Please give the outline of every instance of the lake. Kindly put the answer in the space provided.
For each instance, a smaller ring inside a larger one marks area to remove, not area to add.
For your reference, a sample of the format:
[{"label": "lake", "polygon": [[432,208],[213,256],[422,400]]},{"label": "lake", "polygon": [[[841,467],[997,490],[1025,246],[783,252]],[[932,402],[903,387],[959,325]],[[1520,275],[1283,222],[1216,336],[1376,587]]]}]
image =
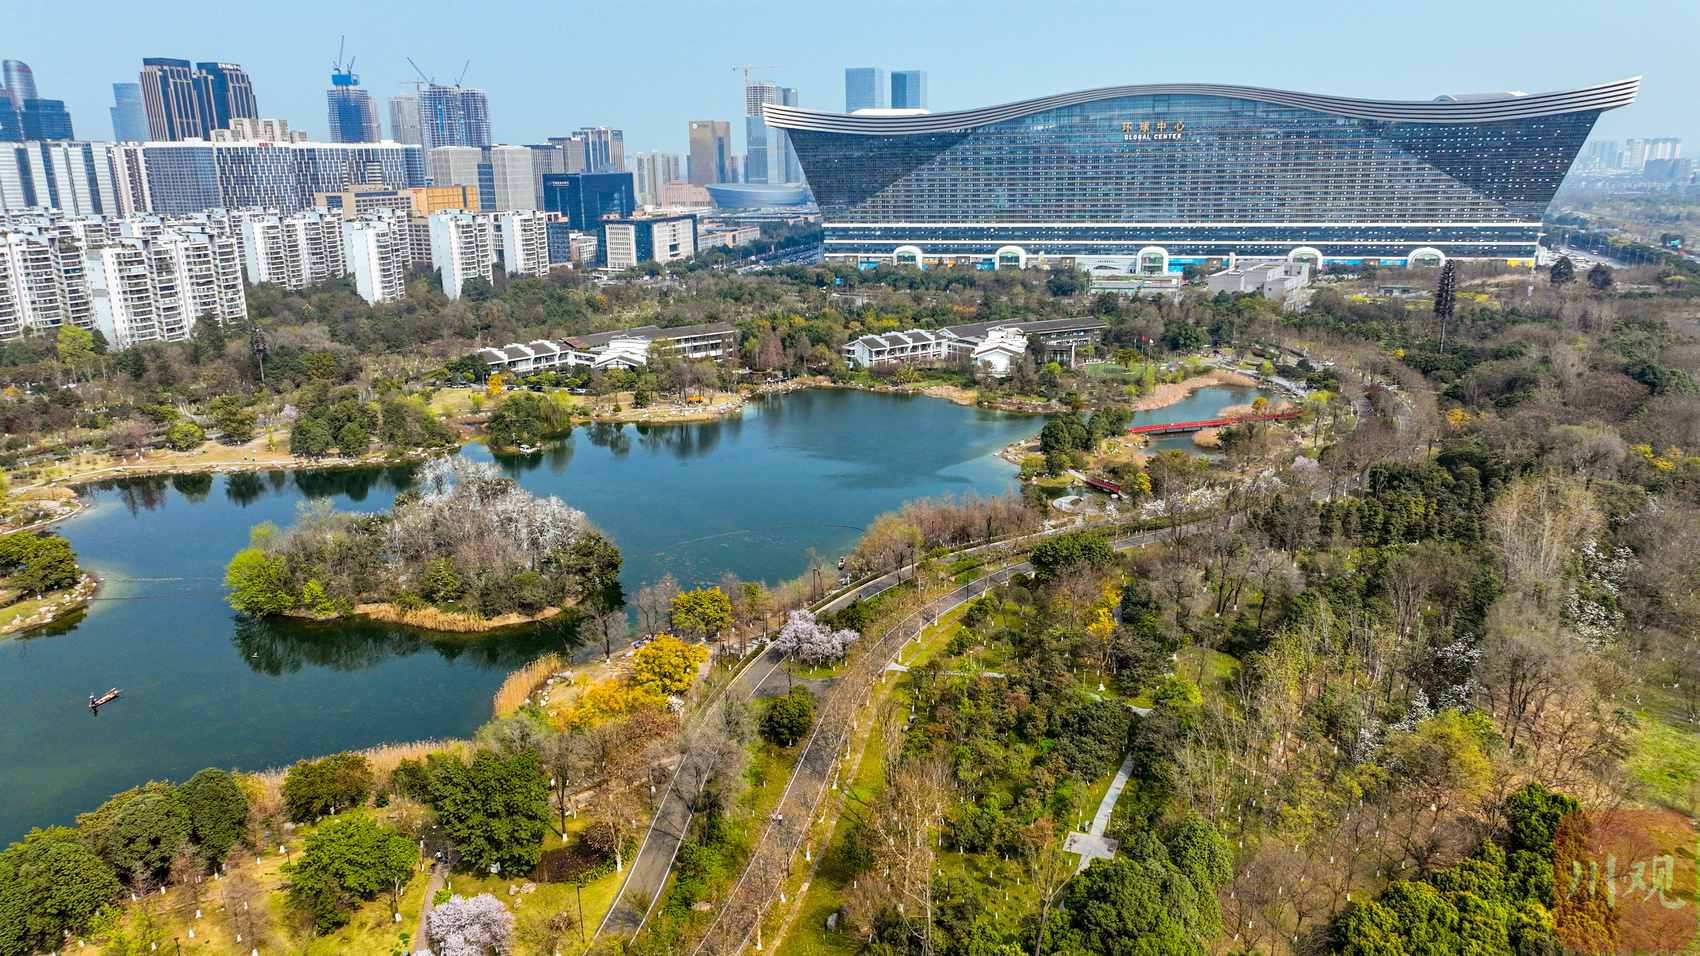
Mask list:
[{"label": "lake", "polygon": [[[547,650],[564,648],[561,627],[512,629],[497,636],[451,636],[368,622],[245,621],[224,604],[223,567],[260,521],[291,523],[298,501],[327,497],[346,510],[381,510],[411,480],[411,467],[137,479],[88,487],[95,507],[59,529],[106,586],[86,614],[24,639],[0,639],[0,698],[7,706],[0,741],[0,843],[20,838],[29,827],[65,824],[118,791],[155,778],[181,781],[206,765],[251,770],[384,742],[467,735],[489,718],[492,696],[507,673]],[[993,453],[1041,428],[1044,417],[994,413],[928,398],[830,389],[756,399],[735,419],[687,425],[579,429],[543,452],[499,462],[526,487],[582,509],[627,555],[621,580],[629,592],[668,571],[686,585],[716,582],[724,571],[772,583],[804,572],[809,547],[830,560],[852,548],[871,518],[908,500],[951,492],[1002,493],[1017,471]],[[85,700],[114,686],[125,696],[91,716]],[[488,460],[484,446],[470,445],[464,454]]]},{"label": "lake", "polygon": [[[0,741],[0,842],[19,839],[29,827],[68,823],[113,793],[155,778],[181,781],[207,765],[250,771],[379,743],[468,735],[489,717],[493,695],[507,673],[546,651],[566,649],[564,628],[545,625],[486,635],[446,635],[369,622],[252,621],[236,616],[223,600],[222,569],[260,521],[289,525],[301,500],[326,497],[348,510],[382,510],[411,479],[412,467],[160,477],[90,485],[94,507],[60,529],[106,586],[86,613],[25,638],[0,640],[0,700],[7,704]],[[500,456],[498,464],[530,490],[579,507],[623,549],[626,592],[669,572],[685,586],[716,583],[724,571],[773,583],[804,572],[809,548],[828,561],[849,552],[873,517],[906,501],[951,492],[1001,493],[1017,471],[994,452],[1036,433],[1046,418],[990,412],[923,397],[822,388],[753,400],[738,417],[700,424],[582,428],[532,456]],[[1137,414],[1135,424],[1205,418],[1226,405],[1250,401],[1248,390],[1211,387],[1169,408]],[[125,696],[91,716],[85,700],[114,686]],[[490,460],[483,445],[468,445],[467,457]]]}]

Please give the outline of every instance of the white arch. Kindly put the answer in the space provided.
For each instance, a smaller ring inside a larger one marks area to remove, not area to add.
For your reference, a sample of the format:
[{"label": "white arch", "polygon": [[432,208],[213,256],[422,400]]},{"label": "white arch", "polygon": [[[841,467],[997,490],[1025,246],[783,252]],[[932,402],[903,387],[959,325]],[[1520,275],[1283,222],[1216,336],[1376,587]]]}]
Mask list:
[{"label": "white arch", "polygon": [[1422,247],[1412,251],[1406,258],[1406,265],[1409,269],[1418,267],[1417,259],[1431,256],[1438,259],[1437,265],[1444,265],[1447,259],[1445,253],[1438,249],[1431,247]]},{"label": "white arch", "polygon": [[[1138,274],[1167,274],[1169,270],[1170,253],[1164,248],[1159,246],[1147,246],[1140,249],[1136,255],[1134,262],[1134,271]],[[1154,254],[1160,257],[1161,266],[1157,273],[1147,273],[1144,268],[1146,258],[1148,254]]]},{"label": "white arch", "polygon": [[1287,255],[1287,261],[1296,263],[1301,257],[1308,256],[1314,258],[1316,267],[1320,268],[1324,261],[1324,257],[1320,250],[1310,246],[1302,246],[1293,249]]},{"label": "white arch", "polygon": [[896,248],[893,252],[893,264],[909,264],[903,262],[903,257],[912,256],[914,260],[912,264],[919,268],[924,266],[923,251],[916,245],[903,245]]},{"label": "white arch", "polygon": [[1028,255],[1023,247],[1012,245],[1005,245],[996,250],[994,254],[994,267],[1003,268],[1002,260],[1006,253],[1016,255],[1017,267],[1023,270],[1026,266]]}]

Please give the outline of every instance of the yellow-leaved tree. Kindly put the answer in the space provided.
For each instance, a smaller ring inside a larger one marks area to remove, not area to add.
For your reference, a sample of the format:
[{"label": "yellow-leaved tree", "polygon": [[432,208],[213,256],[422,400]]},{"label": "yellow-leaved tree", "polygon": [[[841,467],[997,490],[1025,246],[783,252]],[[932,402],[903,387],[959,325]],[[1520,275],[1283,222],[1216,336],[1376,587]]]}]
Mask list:
[{"label": "yellow-leaved tree", "polygon": [[625,714],[643,705],[656,703],[658,698],[646,688],[622,680],[606,679],[595,683],[586,688],[559,719],[561,725],[582,729]]},{"label": "yellow-leaved tree", "polygon": [[688,644],[675,637],[663,634],[637,651],[632,662],[634,685],[652,694],[663,696],[682,694],[688,690],[697,673],[699,665],[708,659],[708,650],[704,645]]}]

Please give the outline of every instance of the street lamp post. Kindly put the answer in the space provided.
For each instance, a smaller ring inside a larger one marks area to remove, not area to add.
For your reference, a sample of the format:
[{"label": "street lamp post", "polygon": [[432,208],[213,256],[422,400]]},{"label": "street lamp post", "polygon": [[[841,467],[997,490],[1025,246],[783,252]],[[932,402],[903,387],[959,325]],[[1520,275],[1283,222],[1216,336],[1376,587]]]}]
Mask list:
[{"label": "street lamp post", "polygon": [[582,905],[582,889],[586,886],[585,882],[581,881],[577,883],[575,892],[577,897],[581,938],[581,943],[587,942],[585,934],[585,926],[584,915]]}]

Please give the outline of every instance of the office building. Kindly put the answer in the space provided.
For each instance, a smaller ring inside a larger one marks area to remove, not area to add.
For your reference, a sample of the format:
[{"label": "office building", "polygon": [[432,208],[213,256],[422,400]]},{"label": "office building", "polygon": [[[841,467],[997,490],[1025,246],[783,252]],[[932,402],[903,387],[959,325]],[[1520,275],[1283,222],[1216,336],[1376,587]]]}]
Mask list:
[{"label": "office building", "polygon": [[332,86],[327,92],[328,119],[331,142],[342,143],[379,142],[382,138],[376,104],[369,92],[359,87],[358,75],[346,70],[337,70],[332,73]]},{"label": "office building", "polygon": [[892,71],[891,76],[891,88],[890,109],[918,110],[928,109],[927,82],[927,72],[920,70]]},{"label": "office building", "polygon": [[250,78],[239,65],[220,62],[202,62],[197,64],[195,77],[197,96],[200,101],[203,129],[230,129],[232,121],[239,118],[258,119],[259,114]]},{"label": "office building", "polygon": [[1453,257],[1525,261],[1534,258],[1544,212],[1601,111],[1633,103],[1638,79],[1555,93],[1445,96],[1426,102],[1361,100],[1234,86],[1180,84],[1099,89],[974,110],[936,114],[848,115],[769,105],[767,123],[788,130],[824,220],[826,256],[863,263],[1013,265],[1060,261],[1097,271],[1164,275],[1212,258],[1432,265]]},{"label": "office building", "polygon": [[169,58],[144,58],[139,81],[149,132],[148,139],[155,141],[175,141],[210,138],[212,130],[231,128],[232,121],[239,118],[260,119],[250,78],[239,65],[219,62],[201,62],[192,71],[189,61]]},{"label": "office building", "polygon": [[542,275],[548,273],[551,260],[548,233],[549,216],[529,209],[502,213],[496,217],[496,229],[500,244],[500,253],[504,270],[510,275]]},{"label": "office building", "polygon": [[418,95],[421,144],[429,149],[447,146],[490,146],[492,141],[486,94],[481,90],[432,84],[421,88]]},{"label": "office building", "polygon": [[739,333],[730,323],[717,322],[662,328],[654,325],[594,333],[557,340],[537,340],[524,344],[510,344],[502,348],[484,348],[479,351],[493,371],[522,374],[557,367],[641,367],[647,364],[649,344],[658,340],[666,340],[669,354],[693,360],[718,360],[735,357],[738,353]]},{"label": "office building", "polygon": [[113,88],[115,104],[110,110],[114,142],[141,142],[148,139],[147,118],[140,85],[136,83],[114,83]]},{"label": "office building", "polygon": [[19,128],[24,141],[70,140],[75,139],[71,118],[61,100],[29,99],[23,101],[23,106],[19,113],[20,119]]},{"label": "office building", "polygon": [[729,122],[709,121],[690,121],[689,126],[689,156],[688,178],[692,185],[737,181],[730,168],[730,126]]},{"label": "office building", "polygon": [[466,281],[477,278],[489,280],[495,259],[495,241],[492,217],[477,214],[444,212],[431,215],[429,219],[431,262],[440,271],[443,291],[450,300],[460,297]]},{"label": "office building", "polygon": [[5,60],[0,70],[6,85],[0,92],[0,142],[16,142],[75,139],[71,120],[62,100],[39,99],[33,74],[28,65],[16,60]]},{"label": "office building", "polygon": [[368,217],[341,223],[342,245],[348,271],[353,276],[358,293],[370,304],[398,301],[405,297],[407,272],[411,259],[410,242],[406,220],[392,217]]},{"label": "office building", "polygon": [[594,173],[617,173],[626,171],[623,131],[605,127],[595,128],[583,128],[573,135],[582,142],[585,155],[583,171]]},{"label": "office building", "polygon": [[598,230],[600,222],[607,218],[624,218],[632,216],[637,206],[633,173],[576,173],[549,175],[544,183],[545,211],[558,213],[564,216],[573,230],[593,233]]},{"label": "office building", "polygon": [[67,141],[18,143],[0,151],[0,210],[14,212],[37,208],[57,209],[72,215],[123,215],[132,211],[121,202],[114,174],[115,149],[110,144]]},{"label": "office building", "polygon": [[247,279],[254,284],[269,282],[291,289],[304,289],[348,273],[343,245],[343,221],[339,215],[314,211],[303,211],[288,215],[253,215],[244,217],[240,226]]},{"label": "office building", "polygon": [[398,143],[423,145],[419,98],[411,94],[401,94],[389,99],[389,115],[392,140]]},{"label": "office building", "polygon": [[194,72],[189,61],[166,58],[144,58],[139,80],[148,126],[148,140],[153,141],[175,141],[204,138],[207,131],[202,122],[201,106],[197,98]]},{"label": "office building", "polygon": [[660,205],[662,189],[665,185],[683,179],[682,159],[679,155],[660,151],[642,151],[633,155],[633,168],[636,202],[640,205]]},{"label": "office building", "polygon": [[417,146],[393,144],[339,144],[304,142],[155,143],[134,147],[141,152],[150,211],[165,215],[182,215],[212,208],[264,208],[289,214],[312,206],[316,192],[338,192],[359,184],[382,184],[397,188],[423,187],[426,183],[422,150]]},{"label": "office building", "polygon": [[795,107],[798,103],[796,90],[765,81],[748,81],[746,85],[746,161],[744,167],[744,181],[761,184],[780,184],[791,181],[796,164],[788,139],[783,131],[770,128],[763,118],[763,109],[769,105],[782,105]]},{"label": "office building", "polygon": [[986,351],[997,351],[996,346],[984,349],[988,343],[1007,338],[998,333],[1015,333],[1025,342],[1037,337],[1047,360],[1055,360],[1066,366],[1072,365],[1078,353],[1101,344],[1107,325],[1094,317],[1046,320],[1011,320],[971,323],[930,330],[913,329],[905,331],[866,335],[845,344],[841,351],[847,363],[864,369],[902,364],[931,364],[947,361],[954,357],[970,357],[979,349],[984,359]]},{"label": "office building", "polygon": [[442,186],[399,188],[382,185],[354,185],[345,190],[315,193],[312,206],[325,208],[340,215],[345,221],[381,214],[424,216],[437,211],[478,211],[478,194],[475,187]]},{"label": "office building", "polygon": [[243,142],[291,143],[309,141],[305,131],[291,130],[288,121],[275,118],[264,118],[258,119],[239,117],[232,119],[229,129],[211,129],[208,139],[214,143]]},{"label": "office building", "polygon": [[886,70],[879,68],[870,67],[866,68],[849,68],[845,70],[845,112],[852,113],[862,109],[886,109],[887,105]]},{"label": "office building", "polygon": [[20,60],[6,59],[0,65],[0,76],[4,82],[4,88],[11,94],[15,106],[21,107],[23,101],[37,99],[38,95],[32,69]]},{"label": "office building", "polygon": [[695,255],[696,215],[686,215],[603,220],[598,255],[601,264],[622,271],[647,261],[666,262]]},{"label": "office building", "polygon": [[536,208],[541,188],[535,166],[534,149],[526,146],[500,146],[484,147],[453,146],[431,149],[432,182],[437,185],[470,187],[477,190],[479,198],[477,209],[485,211],[501,211]]}]

